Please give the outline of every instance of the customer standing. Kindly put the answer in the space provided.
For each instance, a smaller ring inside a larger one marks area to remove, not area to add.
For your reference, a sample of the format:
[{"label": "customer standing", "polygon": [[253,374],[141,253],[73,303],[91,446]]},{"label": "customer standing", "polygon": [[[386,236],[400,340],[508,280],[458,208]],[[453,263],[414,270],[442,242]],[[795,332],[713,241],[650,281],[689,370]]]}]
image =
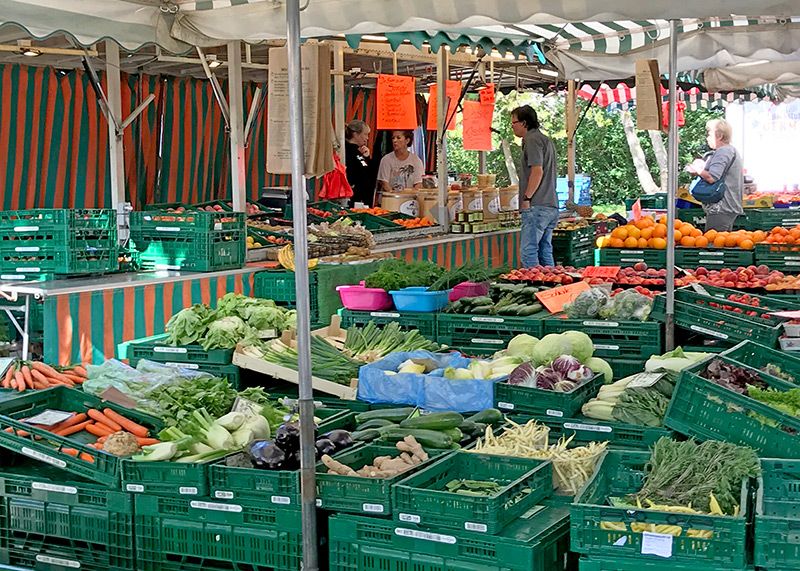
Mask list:
[{"label": "customer standing", "polygon": [[722,119],[716,119],[707,122],[706,126],[707,134],[707,142],[713,153],[706,159],[697,159],[686,167],[687,171],[700,177],[708,184],[713,184],[722,178],[726,189],[720,201],[712,203],[704,203],[703,208],[706,214],[706,231],[712,230],[728,232],[732,230],[736,218],[744,213],[743,206],[744,183],[743,178],[743,159],[731,144],[732,132],[731,124]]},{"label": "customer standing", "polygon": [[380,192],[399,192],[407,188],[421,188],[424,172],[424,164],[418,156],[410,151],[414,136],[414,132],[410,130],[394,130],[392,134],[392,144],[393,152],[386,155],[382,158],[379,166],[377,178]]},{"label": "customer standing", "polygon": [[367,207],[372,207],[374,203],[376,180],[376,174],[375,163],[372,159],[369,144],[370,127],[363,120],[353,120],[347,124],[345,133],[346,167],[347,178],[353,190],[353,196],[351,200],[351,206],[357,202],[363,203]]},{"label": "customer standing", "polygon": [[557,164],[554,144],[551,139],[541,133],[537,114],[530,105],[515,108],[511,114],[512,127],[514,134],[522,139],[522,160],[519,179],[519,204],[522,220],[520,255],[523,267],[531,267],[539,265],[551,266],[555,265],[552,247],[552,234],[558,221],[559,214],[556,190]]}]

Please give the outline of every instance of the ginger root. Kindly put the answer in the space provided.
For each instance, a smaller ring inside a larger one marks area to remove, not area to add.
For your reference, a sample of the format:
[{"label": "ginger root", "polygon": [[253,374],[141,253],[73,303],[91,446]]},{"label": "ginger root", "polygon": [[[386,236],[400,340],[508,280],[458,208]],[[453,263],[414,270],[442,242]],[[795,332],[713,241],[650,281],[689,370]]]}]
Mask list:
[{"label": "ginger root", "polygon": [[418,442],[412,436],[408,436],[396,443],[396,447],[400,453],[398,457],[382,456],[375,457],[370,465],[366,465],[356,471],[326,455],[320,459],[328,469],[328,473],[346,476],[352,476],[372,478],[390,478],[400,474],[428,460],[429,456]]},{"label": "ginger root", "polygon": [[335,474],[347,476],[357,476],[358,474],[351,468],[335,460],[326,454],[321,457],[321,460],[328,469],[328,474]]}]

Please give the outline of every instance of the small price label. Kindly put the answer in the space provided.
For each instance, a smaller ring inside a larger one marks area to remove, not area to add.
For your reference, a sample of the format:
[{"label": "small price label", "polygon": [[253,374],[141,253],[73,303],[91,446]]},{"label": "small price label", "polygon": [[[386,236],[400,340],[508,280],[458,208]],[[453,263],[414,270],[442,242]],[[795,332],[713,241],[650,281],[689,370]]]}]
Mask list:
[{"label": "small price label", "polygon": [[144,492],[145,489],[143,485],[137,484],[127,484],[125,489],[129,492],[136,493],[140,493]]},{"label": "small price label", "polygon": [[728,335],[724,333],[695,325],[691,325],[690,328],[692,330],[722,339],[728,339]]},{"label": "small price label", "polygon": [[154,229],[159,232],[180,232],[181,228],[177,227],[168,227],[158,226]]},{"label": "small price label", "polygon": [[585,320],[581,323],[587,327],[615,327],[619,326],[619,322],[610,322],[612,321],[607,322],[599,321]]},{"label": "small price label", "polygon": [[643,532],[641,544],[641,553],[654,555],[666,558],[671,558],[673,549],[673,535],[650,532]]},{"label": "small price label", "polygon": [[216,491],[213,496],[217,499],[224,499],[228,500],[234,498],[234,493],[230,491]]},{"label": "small price label", "polygon": [[465,522],[464,526],[467,531],[472,531],[484,533],[487,532],[488,528],[485,524],[470,522]]},{"label": "small price label", "polygon": [[158,346],[157,346],[153,347],[153,351],[157,353],[180,354],[187,354],[187,349],[183,347]]},{"label": "small price label", "polygon": [[471,339],[471,343],[476,344],[483,344],[498,345],[498,346],[507,344],[501,339],[493,339],[475,338]]},{"label": "small price label", "polygon": [[399,513],[399,520],[403,522],[409,523],[413,523],[417,524],[421,522],[421,518],[418,515]]},{"label": "small price label", "polygon": [[167,362],[166,365],[178,368],[182,368],[186,369],[197,370],[199,369],[199,365],[195,363],[189,363],[171,362]]},{"label": "small price label", "polygon": [[502,402],[498,402],[497,405],[499,409],[513,410],[516,406],[512,403]]},{"label": "small price label", "polygon": [[40,251],[40,247],[32,246],[25,246],[21,247],[17,247],[15,248],[15,252],[38,252]]},{"label": "small price label", "polygon": [[617,345],[595,344],[594,343],[594,348],[597,349],[611,351],[617,351],[621,348]]},{"label": "small price label", "polygon": [[634,375],[628,386],[630,388],[635,388],[639,387],[644,388],[648,388],[654,385],[665,376],[665,373],[640,373],[635,375]]},{"label": "small price label", "polygon": [[23,232],[35,232],[39,230],[39,226],[19,226],[14,228],[14,232],[20,233]]},{"label": "small price label", "polygon": [[33,489],[40,490],[55,492],[60,493],[64,493],[73,495],[77,494],[77,488],[70,486],[65,486],[52,484],[48,483],[38,482],[34,482],[31,484]]},{"label": "small price label", "polygon": [[72,417],[73,413],[62,411],[48,409],[39,414],[36,415],[25,420],[26,423],[31,424],[47,426],[53,426],[62,422]]},{"label": "small price label", "polygon": [[547,409],[545,413],[549,416],[558,417],[560,418],[564,416],[564,414],[562,411],[551,409]]},{"label": "small price label", "polygon": [[471,319],[472,322],[483,323],[505,323],[505,319],[501,318],[493,317],[473,316]]},{"label": "small price label", "polygon": [[211,502],[199,501],[191,501],[190,504],[191,508],[235,513],[240,513],[244,510],[241,505],[233,504],[223,504]]},{"label": "small price label", "polygon": [[582,273],[582,277],[587,278],[613,278],[617,276],[622,266],[587,266]]},{"label": "small price label", "polygon": [[50,456],[24,446],[21,450],[21,453],[26,456],[30,457],[54,466],[61,468],[64,468],[68,465],[64,461]]},{"label": "small price label", "polygon": [[37,554],[35,558],[39,562],[44,564],[57,566],[77,569],[81,568],[81,563],[78,561],[59,558],[49,556],[40,554]]},{"label": "small price label", "polygon": [[570,430],[580,430],[596,432],[603,433],[609,433],[613,432],[613,428],[610,426],[593,425],[589,424],[576,423],[564,422],[564,428]]},{"label": "small price label", "polygon": [[457,539],[452,536],[402,528],[395,528],[395,534],[402,537],[407,537],[429,541],[448,544],[457,544]]},{"label": "small price label", "polygon": [[562,311],[565,305],[572,302],[580,293],[591,288],[589,284],[583,281],[546,290],[535,294],[537,298],[551,314],[558,313]]},{"label": "small price label", "polygon": [[400,318],[400,314],[395,312],[370,312],[370,316],[374,317],[387,318],[393,318],[395,319]]},{"label": "small price label", "polygon": [[291,504],[291,498],[290,498],[286,496],[281,496],[273,495],[275,496],[271,496],[271,502],[274,504],[283,505],[287,505]]},{"label": "small price label", "polygon": [[197,487],[180,487],[179,490],[179,494],[184,495],[198,495],[199,491]]},{"label": "small price label", "polygon": [[362,511],[372,513],[384,513],[385,508],[382,504],[363,503],[362,506]]}]

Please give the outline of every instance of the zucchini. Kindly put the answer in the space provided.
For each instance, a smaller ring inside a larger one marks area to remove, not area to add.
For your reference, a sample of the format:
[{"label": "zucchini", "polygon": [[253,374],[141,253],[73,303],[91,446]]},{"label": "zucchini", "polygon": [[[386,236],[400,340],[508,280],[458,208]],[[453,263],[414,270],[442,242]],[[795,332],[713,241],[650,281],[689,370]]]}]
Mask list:
[{"label": "zucchini", "polygon": [[417,409],[414,407],[404,407],[402,408],[390,408],[373,410],[359,413],[355,418],[357,424],[362,424],[369,420],[378,419],[384,419],[389,421],[398,423],[410,416]]},{"label": "zucchini", "polygon": [[489,408],[479,412],[467,418],[466,420],[477,424],[482,423],[488,425],[492,425],[497,424],[503,421],[504,417],[503,413],[497,409],[493,408]]},{"label": "zucchini", "polygon": [[395,425],[397,424],[387,419],[379,418],[369,420],[357,426],[356,429],[358,431],[381,428],[386,426]]},{"label": "zucchini", "polygon": [[400,423],[400,427],[412,429],[445,430],[458,427],[465,420],[461,414],[454,412],[439,412],[430,414],[420,415],[406,419]]},{"label": "zucchini", "polygon": [[521,306],[522,308],[517,312],[519,316],[529,316],[533,315],[542,311],[542,306],[538,304],[534,304],[526,306]]},{"label": "zucchini", "polygon": [[381,432],[376,428],[374,429],[370,429],[355,431],[350,434],[354,442],[371,442],[381,437]]},{"label": "zucchini", "polygon": [[464,420],[458,427],[465,435],[469,435],[474,434],[477,429],[477,424],[472,421],[468,420]]},{"label": "zucchini", "polygon": [[487,296],[481,296],[479,297],[470,298],[470,302],[473,307],[478,306],[490,306],[494,304],[491,298]]},{"label": "zucchini", "polygon": [[464,436],[461,430],[457,428],[452,428],[450,429],[439,431],[451,438],[453,442],[460,442]]},{"label": "zucchini", "polygon": [[443,432],[433,430],[421,429],[409,429],[397,427],[387,427],[380,429],[381,439],[390,442],[397,442],[402,440],[407,436],[413,436],[419,444],[425,447],[441,449],[449,448],[453,443],[452,438]]},{"label": "zucchini", "polygon": [[469,313],[476,315],[486,315],[490,314],[492,310],[492,306],[482,305],[480,306],[476,306],[472,308]]}]

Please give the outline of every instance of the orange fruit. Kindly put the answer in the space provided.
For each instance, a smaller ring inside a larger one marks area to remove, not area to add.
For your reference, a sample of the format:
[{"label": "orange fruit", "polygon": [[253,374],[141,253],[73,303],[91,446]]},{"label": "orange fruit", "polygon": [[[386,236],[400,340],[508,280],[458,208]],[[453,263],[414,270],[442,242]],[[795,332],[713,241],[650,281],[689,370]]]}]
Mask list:
[{"label": "orange fruit", "polygon": [[716,237],[719,231],[712,229],[708,230],[705,234],[705,236],[709,241],[713,242]]},{"label": "orange fruit", "polygon": [[639,243],[637,238],[631,237],[630,236],[624,240],[624,247],[627,248],[637,248]]},{"label": "orange fruit", "polygon": [[702,236],[702,231],[696,228],[694,228],[691,232],[690,234],[691,236],[696,238],[697,237]]},{"label": "orange fruit", "polygon": [[748,239],[744,239],[739,243],[739,247],[746,250],[750,250],[754,248],[754,243],[752,240]]},{"label": "orange fruit", "polygon": [[624,241],[621,239],[612,237],[609,241],[609,246],[607,247],[616,248],[623,248],[624,246]]},{"label": "orange fruit", "polygon": [[658,224],[661,224],[666,225],[667,221],[667,216],[665,215],[660,215],[657,220]]},{"label": "orange fruit", "polygon": [[644,238],[639,238],[638,241],[638,247],[641,248],[647,248],[648,246],[648,239]]},{"label": "orange fruit", "polygon": [[658,238],[665,238],[667,234],[667,229],[665,224],[660,223],[654,227],[653,232],[653,237]]},{"label": "orange fruit", "polygon": [[601,236],[596,239],[596,247],[599,248],[605,248],[609,247],[611,239],[609,236]]},{"label": "orange fruit", "polygon": [[658,249],[666,249],[667,245],[667,244],[666,240],[662,237],[654,237],[656,238],[652,238],[653,246],[653,248]]},{"label": "orange fruit", "polygon": [[614,229],[611,234],[612,238],[616,238],[621,240],[625,240],[628,236],[627,227],[623,226]]},{"label": "orange fruit", "polygon": [[709,243],[709,240],[704,236],[699,236],[695,238],[695,247],[698,248],[704,248],[708,247]]},{"label": "orange fruit", "polygon": [[694,229],[694,228],[691,224],[683,223],[678,228],[682,235],[687,236],[687,235],[691,235]]},{"label": "orange fruit", "polygon": [[648,239],[652,237],[654,231],[654,227],[647,227],[641,230],[641,238]]},{"label": "orange fruit", "polygon": [[729,235],[725,237],[725,247],[735,247],[738,245],[739,239],[735,234],[729,234]]},{"label": "orange fruit", "polygon": [[628,233],[628,237],[632,237],[637,239],[641,237],[641,232],[639,228],[637,226],[633,225],[628,225],[627,228]]},{"label": "orange fruit", "polygon": [[725,247],[726,241],[725,237],[723,236],[717,235],[714,240],[713,242],[713,246],[719,248]]},{"label": "orange fruit", "polygon": [[767,234],[763,231],[759,230],[756,231],[752,233],[752,238],[754,242],[754,243],[758,243],[762,242],[767,238]]},{"label": "orange fruit", "polygon": [[675,230],[674,233],[674,241],[678,244],[681,240],[683,236],[683,235],[680,230]]},{"label": "orange fruit", "polygon": [[680,245],[686,247],[694,247],[695,245],[695,238],[691,236],[684,236],[680,241]]}]

